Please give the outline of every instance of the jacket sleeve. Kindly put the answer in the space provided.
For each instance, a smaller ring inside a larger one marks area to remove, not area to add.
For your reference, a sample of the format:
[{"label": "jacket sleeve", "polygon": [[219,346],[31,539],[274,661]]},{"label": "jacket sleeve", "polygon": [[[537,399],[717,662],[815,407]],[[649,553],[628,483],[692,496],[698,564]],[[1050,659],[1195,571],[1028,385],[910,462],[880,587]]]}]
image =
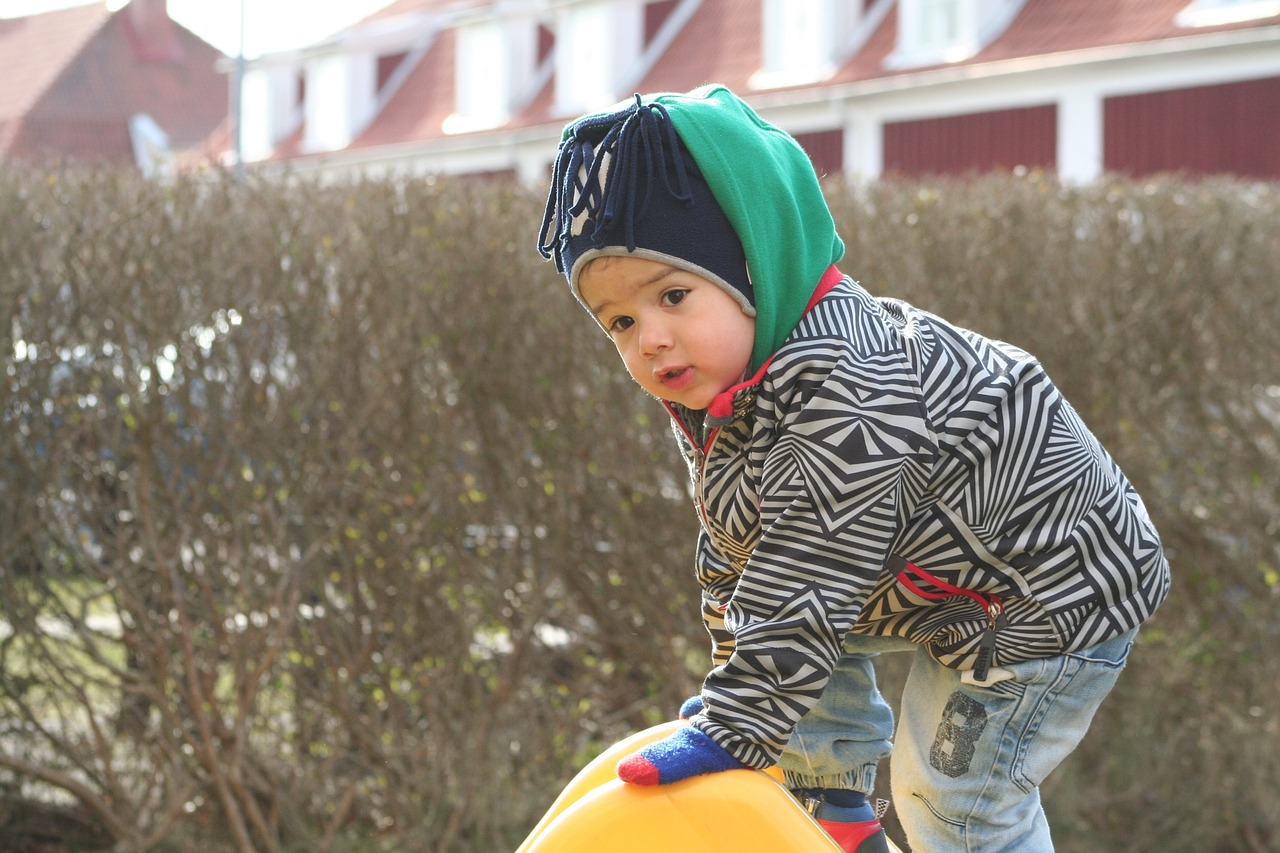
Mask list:
[{"label": "jacket sleeve", "polygon": [[724,628],[735,637],[732,655],[712,670],[704,684],[705,711],[692,722],[741,762],[759,768],[775,763],[798,721],[820,698],[840,653],[843,640],[877,581],[897,535],[911,515],[936,456],[937,442],[927,418],[920,388],[903,352],[889,350],[852,357],[846,352],[771,368],[781,374],[768,392],[774,394],[775,436],[763,463],[760,487],[760,537],[724,611]]}]

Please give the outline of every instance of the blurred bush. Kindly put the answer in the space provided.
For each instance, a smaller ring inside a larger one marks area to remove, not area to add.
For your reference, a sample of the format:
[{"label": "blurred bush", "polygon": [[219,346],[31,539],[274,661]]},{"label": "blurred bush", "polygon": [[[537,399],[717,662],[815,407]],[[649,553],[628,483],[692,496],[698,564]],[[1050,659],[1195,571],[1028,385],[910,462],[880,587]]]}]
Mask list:
[{"label": "blurred bush", "polygon": [[[76,829],[78,849],[495,851],[514,848],[576,768],[617,737],[670,716],[708,664],[690,558],[696,522],[664,412],[628,381],[610,347],[532,248],[542,196],[507,183],[388,178],[334,183],[190,176],[162,185],[112,171],[0,172],[0,507],[0,834],[39,843]],[[898,296],[1037,353],[1140,488],[1166,539],[1175,569],[1175,594],[1142,636],[1127,673],[1083,746],[1044,789],[1061,850],[1272,850],[1277,842],[1280,737],[1277,428],[1280,424],[1280,192],[1275,186],[1176,180],[1063,187],[1043,175],[828,188],[849,251],[840,265],[875,293]]]}]

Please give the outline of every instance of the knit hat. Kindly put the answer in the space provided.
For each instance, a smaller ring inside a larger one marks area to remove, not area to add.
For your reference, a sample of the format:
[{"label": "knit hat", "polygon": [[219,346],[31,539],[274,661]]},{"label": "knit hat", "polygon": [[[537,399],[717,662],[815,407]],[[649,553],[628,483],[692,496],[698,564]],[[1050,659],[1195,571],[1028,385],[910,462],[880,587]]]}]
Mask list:
[{"label": "knit hat", "polygon": [[553,258],[580,302],[579,276],[589,261],[606,256],[631,256],[656,261],[693,273],[720,286],[736,300],[747,315],[755,316],[754,297],[741,242],[662,105],[635,96],[634,102],[618,110],[585,118],[568,126],[559,150],[538,247],[544,257]]}]

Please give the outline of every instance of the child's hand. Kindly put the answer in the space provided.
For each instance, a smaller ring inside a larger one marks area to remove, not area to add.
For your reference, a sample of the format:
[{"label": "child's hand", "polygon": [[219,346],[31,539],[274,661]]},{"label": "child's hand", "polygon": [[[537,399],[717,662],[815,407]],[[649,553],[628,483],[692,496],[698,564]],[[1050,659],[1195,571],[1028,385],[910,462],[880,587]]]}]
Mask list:
[{"label": "child's hand", "polygon": [[681,706],[678,713],[678,718],[682,720],[687,720],[695,716],[703,710],[704,704],[700,694],[689,697]]},{"label": "child's hand", "polygon": [[617,775],[624,782],[646,786],[669,784],[695,776],[732,769],[738,769],[744,766],[701,731],[692,727],[683,727],[663,740],[657,741],[622,759],[617,766]]}]

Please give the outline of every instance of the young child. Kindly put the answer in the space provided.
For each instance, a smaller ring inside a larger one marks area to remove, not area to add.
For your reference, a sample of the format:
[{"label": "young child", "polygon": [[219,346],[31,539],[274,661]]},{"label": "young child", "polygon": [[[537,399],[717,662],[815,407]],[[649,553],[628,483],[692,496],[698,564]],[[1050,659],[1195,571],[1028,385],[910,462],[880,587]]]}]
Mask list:
[{"label": "young child", "polygon": [[[1137,629],[1165,598],[1171,578],[1159,539],[1140,497],[1032,356],[896,300],[873,297],[835,267],[844,250],[810,162],[795,141],[721,86],[648,97],[570,123],[563,136],[539,241],[581,303],[613,341],[631,377],[666,406],[689,464],[701,526],[695,561],[714,658],[700,694],[681,710],[689,725],[618,763],[623,781],[652,786],[731,768],[781,766],[788,785],[846,851],[885,850],[884,834],[866,799],[894,737],[892,796],[914,851],[1040,851],[1053,849],[1037,786],[1077,745],[1124,665]],[[898,730],[875,684],[871,658],[891,649],[913,654]]]}]

